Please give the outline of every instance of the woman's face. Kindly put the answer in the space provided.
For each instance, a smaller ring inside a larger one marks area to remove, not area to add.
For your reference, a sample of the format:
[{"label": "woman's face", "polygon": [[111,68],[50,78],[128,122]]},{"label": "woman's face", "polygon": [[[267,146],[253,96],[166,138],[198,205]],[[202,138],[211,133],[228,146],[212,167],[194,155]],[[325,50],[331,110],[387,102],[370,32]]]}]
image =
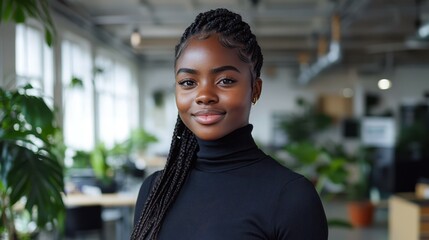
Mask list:
[{"label": "woman's face", "polygon": [[221,45],[216,34],[212,34],[211,36],[205,39],[190,38],[188,44],[179,57],[176,62],[175,70],[176,88],[176,102],[180,117],[186,126],[199,138],[205,140],[216,140],[230,133],[235,130],[248,124],[249,115],[251,106],[251,101],[253,97],[259,97],[262,85],[262,81],[258,78],[252,87],[251,72],[251,64],[240,60],[236,49],[227,48]]}]

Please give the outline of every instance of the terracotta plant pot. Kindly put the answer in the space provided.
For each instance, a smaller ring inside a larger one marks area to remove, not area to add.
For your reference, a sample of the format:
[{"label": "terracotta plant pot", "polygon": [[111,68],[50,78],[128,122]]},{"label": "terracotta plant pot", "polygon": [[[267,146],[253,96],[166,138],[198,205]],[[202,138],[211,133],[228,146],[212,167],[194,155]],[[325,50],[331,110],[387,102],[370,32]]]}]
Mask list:
[{"label": "terracotta plant pot", "polygon": [[374,209],[374,205],[369,201],[353,201],[348,203],[347,207],[350,220],[351,224],[355,227],[367,227],[371,225],[373,221]]}]

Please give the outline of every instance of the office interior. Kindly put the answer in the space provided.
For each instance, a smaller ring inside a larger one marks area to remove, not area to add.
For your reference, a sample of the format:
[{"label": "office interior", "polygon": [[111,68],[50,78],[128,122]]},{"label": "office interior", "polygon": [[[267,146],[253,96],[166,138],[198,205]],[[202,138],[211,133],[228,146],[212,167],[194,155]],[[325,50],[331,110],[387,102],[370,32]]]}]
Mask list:
[{"label": "office interior", "polygon": [[[127,239],[132,229],[134,205],[139,188],[145,177],[162,168],[167,156],[177,114],[174,92],[174,48],[184,30],[199,12],[220,7],[227,8],[241,14],[253,30],[261,46],[264,59],[261,76],[263,83],[262,96],[251,110],[250,121],[254,127],[252,133],[258,145],[282,164],[299,172],[314,181],[322,199],[330,225],[330,239],[425,239],[429,237],[429,95],[429,1],[423,0],[248,0],[179,0],[92,0],[45,0],[55,28],[52,45],[48,46],[45,35],[46,25],[36,18],[27,17],[24,24],[12,20],[0,22],[0,85],[2,90],[23,92],[41,97],[52,110],[63,138],[57,142],[62,148],[61,168],[64,173],[64,188],[62,194],[70,231],[64,235],[55,227],[37,228],[28,215],[17,214],[15,227],[22,232],[35,232],[35,239],[72,239],[79,237],[86,239]],[[351,224],[348,207],[350,184],[361,180],[366,186],[365,198],[369,199],[374,209],[371,223],[364,226]],[[95,170],[97,154],[102,157],[104,170]],[[22,212],[26,201],[21,199],[13,211]],[[312,160],[300,159],[300,151],[313,154]],[[107,186],[99,181],[99,176],[112,180]],[[126,147],[133,140],[139,142],[131,149]],[[34,89],[22,90],[27,83]],[[7,138],[0,133],[0,142]]]}]

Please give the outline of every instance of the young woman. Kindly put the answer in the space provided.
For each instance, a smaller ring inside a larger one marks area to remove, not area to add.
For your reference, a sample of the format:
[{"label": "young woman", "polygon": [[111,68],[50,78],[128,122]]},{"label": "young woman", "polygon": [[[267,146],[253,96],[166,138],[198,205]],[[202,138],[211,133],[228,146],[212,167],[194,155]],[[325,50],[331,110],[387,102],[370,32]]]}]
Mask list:
[{"label": "young woman", "polygon": [[255,239],[326,240],[328,233],[325,214],[319,197],[312,184],[302,176],[282,166],[258,149],[251,135],[252,127],[249,123],[249,115],[252,104],[256,103],[261,93],[262,85],[260,74],[263,59],[260,48],[247,23],[242,21],[241,16],[224,9],[216,9],[198,15],[195,20],[186,30],[176,48],[175,60],[176,100],[179,115],[174,132],[172,142],[165,169],[152,175],[145,180],[141,188],[136,206],[135,225],[131,239],[191,240],[250,240]]}]

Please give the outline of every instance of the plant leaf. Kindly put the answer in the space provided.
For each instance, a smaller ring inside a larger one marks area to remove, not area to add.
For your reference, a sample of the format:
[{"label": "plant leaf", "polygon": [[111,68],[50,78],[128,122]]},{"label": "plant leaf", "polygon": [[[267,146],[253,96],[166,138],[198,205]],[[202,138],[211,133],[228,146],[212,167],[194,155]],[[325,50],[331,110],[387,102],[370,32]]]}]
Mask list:
[{"label": "plant leaf", "polygon": [[[34,96],[26,95],[25,94],[17,97],[16,102],[21,106],[21,112],[24,116],[26,121],[31,125],[37,128],[38,127],[47,133],[44,134],[52,134],[53,130],[51,127],[54,121],[54,116],[51,110],[46,104],[43,98]],[[32,129],[35,130],[37,129]]]},{"label": "plant leaf", "polygon": [[32,88],[30,84],[18,90],[10,91],[6,91],[0,88],[0,123],[1,127],[0,136],[0,181],[10,201],[11,206],[18,201],[22,199],[26,199],[25,209],[37,223],[39,227],[43,227],[48,223],[56,224],[59,216],[65,211],[61,193],[62,193],[64,188],[63,175],[63,167],[58,160],[59,153],[54,154],[57,143],[54,146],[53,141],[62,139],[57,137],[59,130],[55,125],[54,118],[54,113],[49,109],[44,101],[42,97],[31,96],[26,94],[26,90]]},{"label": "plant leaf", "polygon": [[47,29],[45,29],[45,40],[46,44],[50,47],[52,47],[53,41],[53,35],[51,31]]},{"label": "plant leaf", "polygon": [[13,14],[13,9],[14,1],[7,1],[6,4],[5,8],[4,6],[2,13],[1,11],[2,16],[2,20],[7,21],[9,21],[11,18]]},{"label": "plant leaf", "polygon": [[286,147],[286,151],[302,164],[307,165],[315,163],[317,159],[321,153],[321,150],[313,146],[312,144],[304,142],[300,142],[302,143],[296,143],[287,145]]},{"label": "plant leaf", "polygon": [[14,14],[14,21],[17,23],[24,23],[26,19],[26,15],[25,15],[23,7],[19,4],[15,6],[17,7],[16,8]]},{"label": "plant leaf", "polygon": [[8,186],[14,186],[11,190],[10,198],[12,204],[16,203],[20,199],[25,196],[26,198],[26,203],[25,208],[31,215],[34,210],[37,215],[37,222],[38,226],[43,227],[49,222],[54,223],[53,221],[57,218],[58,214],[64,210],[64,205],[61,194],[64,190],[62,167],[57,160],[41,154],[32,152],[32,151],[24,147],[16,146],[19,150],[12,167],[8,175]]}]

